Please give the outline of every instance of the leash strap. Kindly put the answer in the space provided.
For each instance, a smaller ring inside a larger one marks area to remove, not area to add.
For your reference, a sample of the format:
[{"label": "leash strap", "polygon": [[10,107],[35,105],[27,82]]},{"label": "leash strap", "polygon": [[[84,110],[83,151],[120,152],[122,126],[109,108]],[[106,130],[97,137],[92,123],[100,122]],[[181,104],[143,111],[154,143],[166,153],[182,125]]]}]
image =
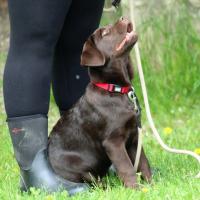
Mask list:
[{"label": "leash strap", "polygon": [[137,173],[138,168],[141,154],[142,146],[143,136],[142,132],[142,128],[138,126],[138,141],[136,154],[134,166],[134,172]]},{"label": "leash strap", "polygon": [[[196,159],[200,166],[200,156],[193,152],[188,150],[180,149],[175,149],[170,147],[164,143],[159,134],[159,133],[156,128],[152,117],[151,115],[150,108],[149,104],[148,99],[147,91],[145,82],[144,77],[141,60],[139,48],[138,43],[136,43],[134,48],[135,48],[136,59],[138,70],[139,75],[141,84],[144,101],[147,118],[155,138],[162,148],[167,151],[173,153],[189,155]],[[132,0],[129,0],[129,4],[131,17],[131,20],[134,25],[135,28],[134,12],[134,5]],[[194,177],[199,178],[200,178],[200,170],[196,176]]]}]

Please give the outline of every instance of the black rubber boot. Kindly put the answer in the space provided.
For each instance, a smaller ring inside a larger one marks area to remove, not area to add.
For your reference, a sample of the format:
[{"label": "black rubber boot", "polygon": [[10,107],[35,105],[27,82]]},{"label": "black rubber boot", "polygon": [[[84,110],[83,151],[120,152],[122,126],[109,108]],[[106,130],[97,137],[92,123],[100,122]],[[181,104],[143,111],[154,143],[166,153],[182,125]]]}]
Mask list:
[{"label": "black rubber boot", "polygon": [[36,115],[32,116],[12,118],[8,119],[8,124],[16,158],[20,168],[21,174],[21,191],[28,191],[30,187],[33,187],[43,189],[48,192],[53,192],[58,191],[63,189],[68,191],[69,195],[72,195],[78,192],[81,192],[87,189],[87,185],[83,183],[76,183],[65,180],[57,176],[53,171],[48,160],[47,150],[48,140],[48,121],[46,116],[40,115]]}]

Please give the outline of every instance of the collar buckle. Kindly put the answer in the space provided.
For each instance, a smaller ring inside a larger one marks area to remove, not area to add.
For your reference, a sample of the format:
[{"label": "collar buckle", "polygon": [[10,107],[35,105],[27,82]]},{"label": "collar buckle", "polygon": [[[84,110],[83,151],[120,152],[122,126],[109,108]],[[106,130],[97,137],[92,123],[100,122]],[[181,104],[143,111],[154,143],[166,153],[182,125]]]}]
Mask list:
[{"label": "collar buckle", "polygon": [[114,92],[118,92],[121,93],[122,91],[122,87],[121,87],[117,85],[113,84],[113,90]]}]

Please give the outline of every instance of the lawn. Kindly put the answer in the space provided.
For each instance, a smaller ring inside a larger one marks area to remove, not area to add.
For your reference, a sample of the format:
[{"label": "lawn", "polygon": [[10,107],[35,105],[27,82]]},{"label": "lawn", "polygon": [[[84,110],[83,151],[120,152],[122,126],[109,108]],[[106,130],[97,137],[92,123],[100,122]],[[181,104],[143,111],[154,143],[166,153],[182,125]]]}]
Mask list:
[{"label": "lawn", "polygon": [[[163,11],[162,15],[156,16],[156,14],[145,20],[138,28],[142,58],[152,114],[156,125],[163,139],[169,146],[174,147],[188,149],[194,151],[200,148],[200,87],[200,38],[192,23],[186,7],[181,4],[178,8],[167,11]],[[150,130],[145,115],[137,71],[136,69],[135,78],[133,83],[135,87],[143,108],[144,146],[147,156],[154,171],[153,180],[151,184],[141,182],[141,187],[137,190],[126,189],[118,179],[111,174],[105,177],[101,185],[96,185],[87,192],[75,196],[69,199],[76,200],[82,200],[86,199],[97,200],[127,200],[131,199],[158,200],[200,200],[200,179],[193,178],[200,169],[200,167],[194,159],[188,156],[170,154],[162,150],[153,137]],[[6,124],[6,118],[4,110],[2,92],[2,78],[3,68],[6,57],[6,53],[0,52],[0,161],[0,200],[7,200],[13,199],[18,200],[30,200],[35,199],[40,200],[68,199],[67,193],[65,192],[48,195],[40,191],[32,189],[30,194],[21,194],[18,188],[19,177],[19,169],[13,155],[13,151]],[[52,97],[49,118],[49,130],[58,118],[58,112]],[[107,24],[105,18],[101,24]],[[141,178],[138,173],[138,180]]]}]

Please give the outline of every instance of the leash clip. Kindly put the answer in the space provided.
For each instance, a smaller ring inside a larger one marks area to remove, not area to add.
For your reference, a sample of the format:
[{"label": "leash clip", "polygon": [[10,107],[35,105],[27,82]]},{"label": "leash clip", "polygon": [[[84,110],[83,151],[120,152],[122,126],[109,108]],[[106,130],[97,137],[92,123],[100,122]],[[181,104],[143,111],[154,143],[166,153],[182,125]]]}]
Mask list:
[{"label": "leash clip", "polygon": [[134,87],[131,87],[131,89],[128,93],[128,97],[131,102],[132,102],[134,106],[134,109],[137,113],[139,110],[137,104],[137,98],[135,94],[135,90]]}]

